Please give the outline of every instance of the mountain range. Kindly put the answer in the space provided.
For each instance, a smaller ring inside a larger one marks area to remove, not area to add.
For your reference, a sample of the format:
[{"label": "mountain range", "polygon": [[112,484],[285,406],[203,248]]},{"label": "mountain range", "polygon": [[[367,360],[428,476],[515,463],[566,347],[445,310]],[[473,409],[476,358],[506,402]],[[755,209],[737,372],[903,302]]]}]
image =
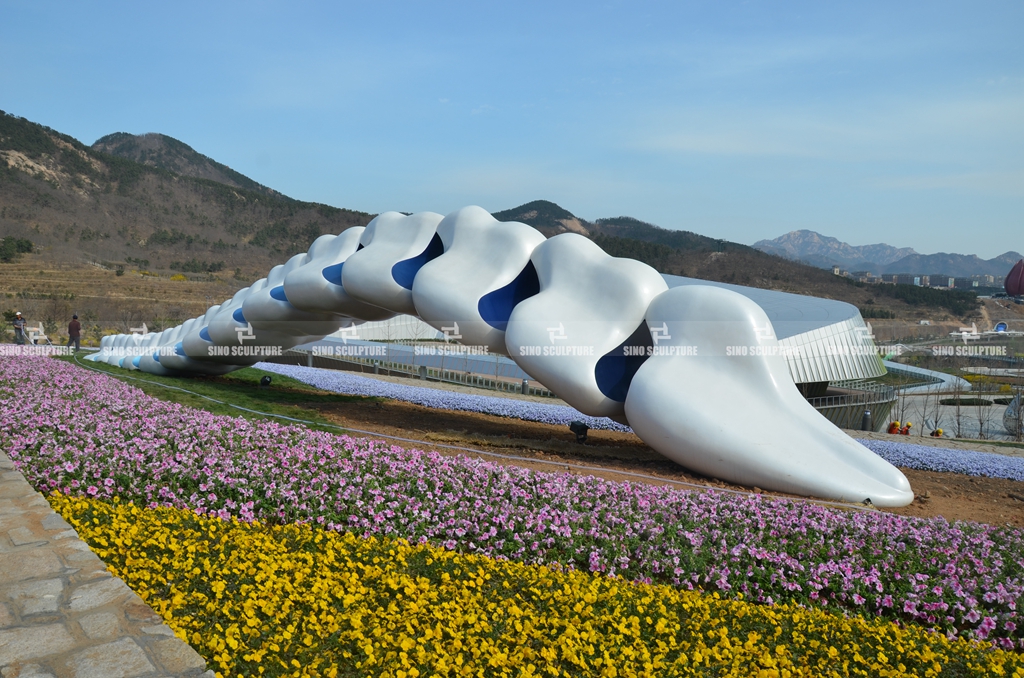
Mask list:
[{"label": "mountain range", "polygon": [[186,144],[166,135],[153,133],[138,135],[119,132],[102,137],[91,145],[93,150],[128,159],[148,166],[170,171],[180,175],[210,180],[237,188],[274,197],[283,197],[281,193],[267,187],[196,151]]},{"label": "mountain range", "polygon": [[956,277],[969,277],[977,275],[991,275],[1001,280],[1023,255],[1013,251],[1009,251],[990,260],[984,260],[977,256],[951,253],[921,254],[910,248],[898,248],[885,244],[853,246],[834,238],[808,230],[799,230],[791,232],[772,240],[761,240],[752,245],[759,250],[822,268],[830,269],[837,265],[849,271],[868,271],[876,275],[888,274],[941,275]]},{"label": "mountain range", "polygon": [[[171,273],[243,287],[291,256],[305,251],[316,237],[370,222],[372,213],[291,199],[200,153],[184,143],[162,134],[110,134],[87,146],[70,136],[0,111],[0,236],[31,241],[30,260],[60,269],[89,268],[109,271],[115,287],[114,271],[170,277]],[[666,229],[626,216],[587,221],[551,201],[537,200],[493,214],[497,219],[527,222],[548,236],[571,232],[590,238],[611,255],[638,259],[665,273],[844,300],[863,308],[884,309],[900,317],[966,315],[977,305],[970,296],[930,290],[907,297],[895,286],[867,287],[818,268],[744,245],[690,232]],[[13,274],[2,290],[9,298],[56,294]],[[125,276],[125,285],[139,277]]]}]

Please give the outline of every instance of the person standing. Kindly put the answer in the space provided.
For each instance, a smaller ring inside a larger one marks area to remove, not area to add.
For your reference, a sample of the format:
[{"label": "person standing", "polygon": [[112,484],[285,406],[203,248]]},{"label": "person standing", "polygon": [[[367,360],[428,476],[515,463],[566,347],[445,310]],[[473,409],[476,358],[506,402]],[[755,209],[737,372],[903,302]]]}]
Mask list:
[{"label": "person standing", "polygon": [[13,324],[14,329],[15,343],[18,345],[25,345],[27,342],[27,337],[25,329],[26,327],[26,322],[21,313],[22,312],[17,312]]},{"label": "person standing", "polygon": [[76,352],[80,351],[80,344],[81,326],[77,314],[74,314],[68,326],[69,339],[67,345],[69,348],[73,342],[74,343]]}]

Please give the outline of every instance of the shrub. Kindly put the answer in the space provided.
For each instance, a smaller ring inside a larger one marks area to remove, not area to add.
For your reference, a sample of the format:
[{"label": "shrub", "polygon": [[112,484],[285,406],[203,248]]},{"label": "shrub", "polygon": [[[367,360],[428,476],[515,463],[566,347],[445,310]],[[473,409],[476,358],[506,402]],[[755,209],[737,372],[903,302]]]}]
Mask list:
[{"label": "shrub", "polygon": [[994,402],[983,398],[948,398],[939,400],[941,405],[952,406],[991,406]]}]

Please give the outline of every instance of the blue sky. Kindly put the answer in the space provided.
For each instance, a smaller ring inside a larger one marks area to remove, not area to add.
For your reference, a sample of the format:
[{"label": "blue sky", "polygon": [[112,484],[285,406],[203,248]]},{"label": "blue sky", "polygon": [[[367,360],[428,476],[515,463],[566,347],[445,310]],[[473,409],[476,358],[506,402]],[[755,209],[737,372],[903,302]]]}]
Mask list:
[{"label": "blue sky", "polygon": [[478,2],[124,2],[0,2],[0,108],[91,143],[108,132],[162,132],[291,197],[372,212],[388,210],[448,212],[471,203],[496,211],[541,198],[554,201],[585,219],[629,215],[663,226],[748,243],[805,227],[856,244],[883,242],[924,252],[950,251],[990,256],[1023,249],[1024,202],[1024,2],[976,3]]}]

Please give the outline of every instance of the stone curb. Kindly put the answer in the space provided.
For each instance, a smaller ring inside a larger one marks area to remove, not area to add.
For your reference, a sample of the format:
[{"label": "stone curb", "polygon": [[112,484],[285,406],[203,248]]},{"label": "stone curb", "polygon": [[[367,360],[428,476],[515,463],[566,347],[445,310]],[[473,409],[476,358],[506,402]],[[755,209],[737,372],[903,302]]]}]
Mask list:
[{"label": "stone curb", "polygon": [[0,451],[0,677],[5,678],[214,678],[215,672],[206,670],[205,661],[170,629],[122,580],[114,577],[65,520],[55,513],[42,495],[33,489],[5,454]]}]

